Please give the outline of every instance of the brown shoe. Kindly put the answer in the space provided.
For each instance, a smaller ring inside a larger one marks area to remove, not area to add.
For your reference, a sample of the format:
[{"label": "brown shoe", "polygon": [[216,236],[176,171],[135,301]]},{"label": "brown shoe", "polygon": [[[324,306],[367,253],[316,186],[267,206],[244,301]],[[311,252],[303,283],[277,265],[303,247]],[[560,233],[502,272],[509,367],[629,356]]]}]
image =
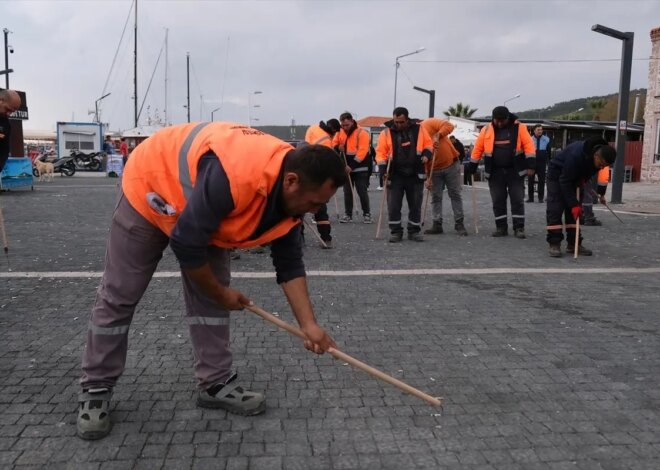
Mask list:
[{"label": "brown shoe", "polygon": [[552,257],[561,257],[562,255],[561,249],[561,245],[559,244],[550,244],[549,247],[549,256]]}]

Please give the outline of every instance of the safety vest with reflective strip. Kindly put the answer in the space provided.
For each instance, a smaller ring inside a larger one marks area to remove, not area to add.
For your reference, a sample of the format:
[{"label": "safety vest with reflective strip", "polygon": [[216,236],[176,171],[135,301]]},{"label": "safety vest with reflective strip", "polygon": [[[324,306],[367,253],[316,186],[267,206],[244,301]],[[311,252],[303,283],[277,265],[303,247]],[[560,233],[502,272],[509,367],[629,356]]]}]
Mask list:
[{"label": "safety vest with reflective strip", "polygon": [[332,137],[324,130],[317,124],[309,127],[306,133],[305,137],[305,141],[310,144],[323,145],[333,149]]},{"label": "safety vest with reflective strip", "polygon": [[213,123],[192,123],[169,127],[157,132],[135,148],[124,170],[122,188],[129,202],[142,216],[169,236],[186,205],[196,181],[198,163],[202,156],[211,152],[220,160],[229,182],[234,208],[221,222],[219,229],[212,235],[211,244],[226,248],[244,248],[262,245],[287,234],[301,220],[290,217],[285,218],[255,239],[249,239],[257,228],[266,208],[268,197],[276,184],[286,154],[292,150],[292,146],[274,137],[257,130],[238,124],[217,122]]},{"label": "safety vest with reflective strip", "polygon": [[[528,168],[535,168],[536,150],[533,141],[525,125],[516,121],[515,126],[518,126],[517,131],[517,138],[514,155],[514,169],[521,175],[526,174]],[[492,168],[492,156],[495,143],[495,133],[492,123],[490,123],[482,129],[475,143],[471,156],[471,161],[477,163],[483,156],[485,159],[485,176],[489,178]]]},{"label": "safety vest with reflective strip", "polygon": [[344,152],[348,164],[354,172],[368,172],[369,162],[367,158],[369,152],[370,138],[369,133],[365,129],[358,126],[348,137],[346,133],[343,129],[333,137],[333,145],[339,147],[340,152]]},{"label": "safety vest with reflective strip", "polygon": [[[422,125],[416,124],[418,128],[418,133],[416,145],[416,156],[420,159],[418,164],[416,163],[417,176],[422,179],[426,176],[424,167],[421,163],[422,152],[426,150],[431,154],[433,150],[433,141]],[[379,136],[376,151],[376,160],[378,164],[385,164],[393,156],[393,146],[391,133],[389,126],[379,134]]]}]

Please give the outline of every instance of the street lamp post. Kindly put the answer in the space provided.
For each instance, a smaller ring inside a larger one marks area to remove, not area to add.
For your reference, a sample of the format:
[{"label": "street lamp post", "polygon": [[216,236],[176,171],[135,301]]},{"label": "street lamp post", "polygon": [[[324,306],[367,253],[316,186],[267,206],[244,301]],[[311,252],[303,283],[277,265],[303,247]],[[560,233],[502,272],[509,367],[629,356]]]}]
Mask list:
[{"label": "street lamp post", "polygon": [[395,72],[394,95],[394,108],[396,108],[397,83],[398,75],[398,69],[400,65],[399,60],[400,59],[404,57],[416,54],[421,52],[425,50],[425,47],[421,47],[416,50],[412,52],[401,55],[396,57],[395,62]]},{"label": "street lamp post", "polygon": [[429,94],[429,118],[434,117],[435,101],[435,90],[427,90],[420,87],[414,86],[413,89],[414,89],[421,92]]},{"label": "street lamp post", "polygon": [[520,94],[516,94],[516,95],[508,99],[504,100],[504,101],[503,105],[506,106],[507,102],[514,100],[520,97],[521,96]]},{"label": "street lamp post", "polygon": [[100,122],[99,109],[99,102],[110,95],[112,93],[108,93],[95,100],[95,120],[98,124]]},{"label": "street lamp post", "polygon": [[211,111],[211,122],[214,122],[214,114],[215,112],[220,110],[223,107],[221,106]]},{"label": "street lamp post", "polygon": [[617,156],[614,165],[612,179],[611,203],[622,203],[622,192],[625,169],[625,145],[627,138],[627,121],[633,49],[634,36],[634,32],[623,32],[606,27],[598,24],[592,26],[592,31],[609,36],[622,41],[622,55],[620,77],[619,98],[617,116],[617,129],[615,141]]},{"label": "street lamp post", "polygon": [[8,35],[11,31],[6,28],[3,29],[4,37],[4,48],[5,70],[1,73],[5,73],[5,89],[9,89],[9,75],[13,70],[9,69],[8,60],[8,56],[10,49],[13,54],[13,51],[8,44]]},{"label": "street lamp post", "polygon": [[[251,127],[251,120],[252,122],[251,113],[251,106],[252,108],[251,101],[251,96],[254,95],[262,94],[262,91],[257,90],[250,93],[248,93],[248,126]],[[255,105],[256,108],[260,105]]]}]

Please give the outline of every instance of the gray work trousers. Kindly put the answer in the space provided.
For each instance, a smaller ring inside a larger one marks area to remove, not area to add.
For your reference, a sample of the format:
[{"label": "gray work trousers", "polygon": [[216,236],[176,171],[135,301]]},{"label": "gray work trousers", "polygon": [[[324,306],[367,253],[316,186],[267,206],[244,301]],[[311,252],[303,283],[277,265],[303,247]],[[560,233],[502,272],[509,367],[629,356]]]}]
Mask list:
[{"label": "gray work trousers", "polygon": [[438,170],[434,170],[432,176],[432,181],[431,198],[433,213],[433,222],[437,223],[441,225],[443,220],[443,212],[442,207],[443,193],[446,186],[451,203],[455,222],[462,221],[464,217],[463,210],[462,197],[461,164],[457,161],[448,167]]},{"label": "gray work trousers", "polygon": [[[82,361],[83,375],[80,382],[83,389],[102,387],[114,387],[124,370],[126,362],[130,324],[137,305],[146,290],[169,241],[168,236],[141,216],[121,193],[113,216],[106,251],[105,268],[92,311],[87,334],[87,342]],[[195,376],[201,389],[205,389],[228,378],[231,372],[232,356],[229,347],[229,313],[201,291],[186,275],[182,273],[184,299],[186,308],[186,317],[193,347]],[[210,245],[208,256],[212,270],[218,281],[224,285],[229,285],[230,271],[229,250]]]}]

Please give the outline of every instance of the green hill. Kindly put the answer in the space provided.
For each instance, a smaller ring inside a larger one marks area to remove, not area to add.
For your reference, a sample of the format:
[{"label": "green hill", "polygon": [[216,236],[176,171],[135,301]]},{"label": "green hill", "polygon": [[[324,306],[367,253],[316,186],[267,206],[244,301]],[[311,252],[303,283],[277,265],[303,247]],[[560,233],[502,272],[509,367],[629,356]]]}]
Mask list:
[{"label": "green hill", "polygon": [[[518,117],[532,119],[537,118],[549,120],[555,119],[568,120],[603,121],[616,121],[618,97],[618,93],[609,95],[581,98],[563,102],[557,103],[547,108],[526,110],[526,111],[514,112]],[[628,121],[632,122],[636,95],[640,94],[637,122],[643,123],[644,108],[646,101],[646,89],[638,89],[630,91]],[[577,111],[582,107],[582,111]]]}]

